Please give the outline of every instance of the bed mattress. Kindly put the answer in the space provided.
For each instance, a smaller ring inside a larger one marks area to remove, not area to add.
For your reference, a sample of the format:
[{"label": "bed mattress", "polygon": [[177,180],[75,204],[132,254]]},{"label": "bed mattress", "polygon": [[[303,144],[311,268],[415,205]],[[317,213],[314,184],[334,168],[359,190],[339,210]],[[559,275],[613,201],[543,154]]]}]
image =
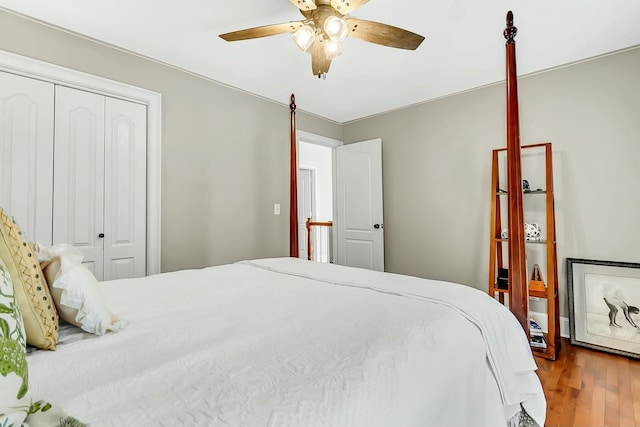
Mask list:
[{"label": "bed mattress", "polygon": [[462,285],[289,258],[274,258],[100,283],[109,308],[128,324],[122,331],[97,337],[70,326],[63,327],[57,351],[34,351],[28,357],[31,394],[59,405],[71,415],[94,426],[436,426],[506,426],[523,405],[540,426],[544,424],[545,402],[526,337],[511,313],[483,292]]}]

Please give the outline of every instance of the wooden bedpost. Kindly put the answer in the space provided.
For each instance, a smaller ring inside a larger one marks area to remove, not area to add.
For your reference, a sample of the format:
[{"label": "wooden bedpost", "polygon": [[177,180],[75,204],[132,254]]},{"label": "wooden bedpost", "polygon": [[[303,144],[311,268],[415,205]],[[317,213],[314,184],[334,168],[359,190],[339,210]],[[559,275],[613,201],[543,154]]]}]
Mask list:
[{"label": "wooden bedpost", "polygon": [[297,170],[296,139],[296,134],[295,113],[296,107],[294,94],[291,94],[290,101],[290,113],[291,119],[290,138],[291,136],[290,155],[290,257],[299,257],[298,240],[298,214],[297,191]]},{"label": "wooden bedpost", "polygon": [[506,40],[506,102],[507,124],[507,158],[508,224],[509,236],[508,249],[509,303],[510,309],[522,326],[529,338],[528,301],[528,285],[527,281],[524,224],[520,139],[515,44],[515,37],[518,29],[513,25],[513,13],[509,11],[506,18],[506,28],[503,33]]}]

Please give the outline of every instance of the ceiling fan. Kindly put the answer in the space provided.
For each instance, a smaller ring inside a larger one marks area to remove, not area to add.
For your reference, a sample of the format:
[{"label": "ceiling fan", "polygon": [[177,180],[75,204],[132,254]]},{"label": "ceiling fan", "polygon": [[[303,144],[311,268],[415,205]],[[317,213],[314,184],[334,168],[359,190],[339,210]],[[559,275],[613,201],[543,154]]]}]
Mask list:
[{"label": "ceiling fan", "polygon": [[219,35],[225,41],[234,41],[265,37],[290,32],[295,43],[302,50],[310,53],[312,58],[312,72],[319,77],[326,77],[331,61],[342,54],[342,48],[340,42],[348,36],[357,38],[369,42],[395,48],[414,50],[420,45],[425,37],[400,28],[377,22],[358,19],[346,16],[360,6],[368,2],[370,0],[288,0],[299,8],[305,19],[300,21],[256,27]]}]

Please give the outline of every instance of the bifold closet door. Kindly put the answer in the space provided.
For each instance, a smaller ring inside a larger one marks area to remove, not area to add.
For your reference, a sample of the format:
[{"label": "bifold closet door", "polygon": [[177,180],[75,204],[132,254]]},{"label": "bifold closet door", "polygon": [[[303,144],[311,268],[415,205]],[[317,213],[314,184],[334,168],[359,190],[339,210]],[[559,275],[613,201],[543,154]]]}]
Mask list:
[{"label": "bifold closet door", "polygon": [[105,113],[105,206],[104,227],[105,231],[104,242],[104,280],[145,276],[146,270],[146,106],[130,102],[107,97]]},{"label": "bifold closet door", "polygon": [[54,85],[49,83],[0,71],[0,206],[17,222],[27,241],[37,241],[45,245],[51,245],[52,221],[53,137]]},{"label": "bifold closet door", "polygon": [[83,262],[94,274],[98,280],[103,280],[104,274],[103,250],[104,218],[104,149],[105,135],[104,128],[105,100],[104,96],[56,85],[55,118],[54,178],[53,217],[53,244],[69,243],[84,254]]},{"label": "bifold closet door", "polygon": [[146,272],[146,106],[69,88],[58,86],[56,90],[55,119],[53,242],[58,243],[70,243],[84,254],[83,263],[101,280],[144,276]]}]

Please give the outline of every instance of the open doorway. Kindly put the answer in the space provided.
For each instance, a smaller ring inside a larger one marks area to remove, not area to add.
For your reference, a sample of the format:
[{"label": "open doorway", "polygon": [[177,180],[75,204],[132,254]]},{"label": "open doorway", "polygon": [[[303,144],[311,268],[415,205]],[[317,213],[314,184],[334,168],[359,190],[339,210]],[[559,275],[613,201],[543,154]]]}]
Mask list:
[{"label": "open doorway", "polygon": [[[298,144],[298,215],[299,257],[307,259],[307,235],[306,222],[308,217],[315,222],[333,222],[334,218],[334,148],[340,146],[343,142],[298,130],[297,134]],[[311,228],[312,260],[322,262],[333,262],[334,246],[333,231],[332,227],[320,226]]]}]

